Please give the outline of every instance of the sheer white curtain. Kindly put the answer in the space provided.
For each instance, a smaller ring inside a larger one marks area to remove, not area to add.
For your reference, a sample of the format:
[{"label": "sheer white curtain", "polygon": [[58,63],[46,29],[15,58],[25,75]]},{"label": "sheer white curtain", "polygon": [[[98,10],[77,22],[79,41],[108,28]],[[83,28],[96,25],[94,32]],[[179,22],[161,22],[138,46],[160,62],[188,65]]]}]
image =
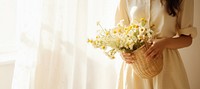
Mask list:
[{"label": "sheer white curtain", "polygon": [[17,17],[17,27],[20,45],[20,53],[19,51],[20,58],[17,62],[13,82],[13,89],[114,89],[116,84],[117,76],[117,70],[120,65],[118,65],[118,60],[111,60],[103,54],[103,52],[97,49],[94,49],[91,45],[87,44],[87,38],[94,36],[98,28],[96,26],[96,21],[101,21],[105,27],[114,26],[114,17],[116,6],[117,0],[31,0],[18,0]]}]

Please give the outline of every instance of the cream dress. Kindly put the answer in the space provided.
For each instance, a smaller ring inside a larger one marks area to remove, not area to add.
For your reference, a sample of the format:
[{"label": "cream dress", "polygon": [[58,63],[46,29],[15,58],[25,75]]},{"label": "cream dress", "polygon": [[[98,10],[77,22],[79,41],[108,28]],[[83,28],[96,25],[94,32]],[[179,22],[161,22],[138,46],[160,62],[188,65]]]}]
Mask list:
[{"label": "cream dress", "polygon": [[[116,14],[116,23],[120,21],[122,19],[124,19],[124,23],[128,25],[129,23],[135,19],[145,18],[149,21],[148,25],[156,24],[155,25],[156,29],[159,30],[159,37],[172,37],[176,35],[177,34],[192,35],[190,36],[195,37],[197,32],[196,33],[196,28],[193,27],[193,7],[194,1],[192,0],[183,0],[182,4],[181,5],[181,11],[177,17],[175,17],[169,16],[165,9],[165,8],[162,4],[161,6],[160,0],[119,0],[119,3]],[[164,64],[162,72],[153,78],[151,79],[142,79],[140,78],[135,74],[131,64],[126,64],[124,61],[121,66],[119,78],[117,86],[117,89],[190,89],[185,69],[179,53],[177,49],[165,49],[163,52],[163,58]]]}]

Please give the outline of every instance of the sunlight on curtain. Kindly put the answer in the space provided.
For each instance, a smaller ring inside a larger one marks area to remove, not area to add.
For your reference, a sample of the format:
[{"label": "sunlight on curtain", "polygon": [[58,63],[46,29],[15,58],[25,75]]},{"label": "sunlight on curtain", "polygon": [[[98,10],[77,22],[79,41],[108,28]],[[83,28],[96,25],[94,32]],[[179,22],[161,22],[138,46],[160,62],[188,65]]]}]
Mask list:
[{"label": "sunlight on curtain", "polygon": [[[90,69],[87,74],[88,76],[88,89],[115,89],[115,85],[117,80],[117,75],[118,73],[116,69],[119,69],[120,64],[119,66],[118,60],[112,60],[110,59],[106,56],[105,55],[102,50],[96,49],[95,49],[90,45],[88,45],[87,50],[88,62],[88,66]],[[115,22],[114,23],[116,7],[117,3],[117,0],[89,0],[88,11],[88,27],[87,34],[88,38],[90,38],[95,37],[97,30],[101,29],[100,28],[96,26],[96,22],[99,21],[100,21],[104,28],[106,28],[113,27]],[[117,59],[119,59],[119,56],[117,56]],[[93,76],[92,77],[92,78],[89,77]],[[92,85],[89,85],[90,84]]]},{"label": "sunlight on curtain", "polygon": [[42,3],[41,0],[31,0],[33,1],[27,0],[17,0],[17,5],[16,26],[16,33],[17,35],[16,40],[18,44],[17,45],[17,53],[15,54],[15,58],[16,60],[14,73],[13,80],[12,89],[33,89],[35,88],[31,88],[31,76],[35,75],[34,74],[35,65],[37,57],[37,51],[39,39],[40,35],[39,37],[41,22],[41,7]]},{"label": "sunlight on curtain", "polygon": [[20,43],[20,47],[21,51],[19,53],[20,60],[17,60],[13,83],[13,89],[114,89],[117,81],[118,60],[110,60],[101,50],[95,49],[89,44],[87,44],[87,38],[93,37],[98,29],[96,25],[96,21],[101,21],[104,27],[110,27],[114,26],[114,18],[117,1],[115,0],[36,0],[32,1],[22,0],[18,0],[17,17],[17,29]]},{"label": "sunlight on curtain", "polygon": [[12,0],[0,0],[0,53],[10,53],[8,52],[16,51],[17,47],[16,46],[16,29],[15,31],[16,25],[16,1]]}]

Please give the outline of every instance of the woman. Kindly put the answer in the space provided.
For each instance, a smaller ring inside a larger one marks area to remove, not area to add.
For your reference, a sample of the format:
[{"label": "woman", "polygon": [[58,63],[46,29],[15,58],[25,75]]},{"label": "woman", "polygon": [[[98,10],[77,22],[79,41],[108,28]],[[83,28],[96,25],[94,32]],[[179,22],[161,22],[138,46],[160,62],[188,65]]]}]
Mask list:
[{"label": "woman", "polygon": [[145,52],[147,59],[151,59],[160,55],[161,53],[163,56],[163,70],[156,76],[151,79],[143,79],[137,76],[131,66],[131,64],[134,62],[132,53],[122,53],[122,57],[124,61],[122,65],[119,77],[119,80],[117,88],[120,89],[190,89],[185,69],[178,51],[177,49],[186,47],[191,45],[193,39],[196,35],[196,28],[193,27],[193,6],[194,0],[120,0],[116,15],[116,24],[122,19],[124,19],[124,24],[128,25],[132,20],[139,18],[146,18],[149,26],[155,23],[155,27],[158,31],[158,39],[154,40],[150,48]]}]

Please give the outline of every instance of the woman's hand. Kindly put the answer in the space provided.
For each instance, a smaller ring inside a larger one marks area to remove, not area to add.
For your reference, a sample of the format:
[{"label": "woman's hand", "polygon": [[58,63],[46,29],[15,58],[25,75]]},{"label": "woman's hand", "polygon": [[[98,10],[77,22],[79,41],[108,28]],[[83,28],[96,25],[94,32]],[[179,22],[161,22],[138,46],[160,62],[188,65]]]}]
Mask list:
[{"label": "woman's hand", "polygon": [[134,62],[135,58],[134,54],[133,53],[129,53],[125,52],[120,54],[122,55],[121,56],[124,61],[129,64],[132,64]]},{"label": "woman's hand", "polygon": [[[166,46],[167,42],[167,38],[163,38],[161,39],[157,39],[153,40],[153,42],[149,49],[145,52],[145,54],[148,60],[153,59],[155,59],[163,55],[162,54],[162,53]],[[135,57],[133,53],[129,53],[123,52],[125,53],[121,53],[122,59],[128,63],[129,64],[134,63],[135,59]]]},{"label": "woman's hand", "polygon": [[166,38],[161,38],[163,39],[157,39],[153,40],[153,42],[149,49],[145,52],[145,54],[148,60],[153,59],[155,59],[161,56],[163,51],[165,48],[167,43]]},{"label": "woman's hand", "polygon": [[162,51],[166,48],[173,49],[177,49],[187,47],[191,45],[192,41],[192,37],[189,35],[180,35],[179,37],[173,38],[167,38],[157,39],[153,40],[153,42],[151,46],[145,53],[146,57],[149,59],[153,59],[162,55]]}]

